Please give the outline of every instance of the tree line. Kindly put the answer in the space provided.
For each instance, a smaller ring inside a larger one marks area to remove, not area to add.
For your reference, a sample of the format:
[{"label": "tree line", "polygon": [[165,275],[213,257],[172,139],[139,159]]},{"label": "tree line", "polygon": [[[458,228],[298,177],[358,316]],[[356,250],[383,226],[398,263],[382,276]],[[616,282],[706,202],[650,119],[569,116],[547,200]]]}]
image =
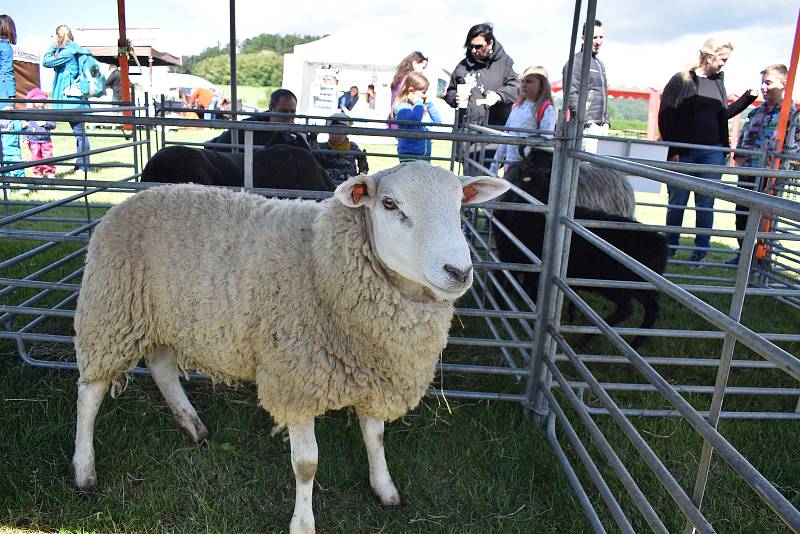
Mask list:
[{"label": "tree line", "polygon": [[[262,34],[246,39],[238,46],[237,59],[237,85],[248,86],[280,86],[283,78],[283,55],[292,51],[294,46],[320,39],[325,36],[286,34]],[[176,68],[177,72],[191,74],[202,77],[216,84],[223,85],[231,85],[229,50],[230,43],[223,46],[208,47],[199,54],[182,57],[182,65]]]}]

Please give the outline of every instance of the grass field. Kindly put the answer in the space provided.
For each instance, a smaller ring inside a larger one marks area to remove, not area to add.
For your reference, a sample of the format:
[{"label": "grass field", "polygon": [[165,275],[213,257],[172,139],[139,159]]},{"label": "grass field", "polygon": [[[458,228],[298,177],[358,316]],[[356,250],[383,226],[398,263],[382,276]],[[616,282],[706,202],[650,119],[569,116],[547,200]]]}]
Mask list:
[{"label": "grass field", "polygon": [[[232,389],[193,379],[186,390],[212,434],[207,443],[194,447],[182,436],[150,377],[136,377],[120,398],[105,400],[96,424],[97,468],[101,489],[83,494],[72,489],[70,469],[74,430],[76,372],[30,368],[19,364],[16,344],[0,339],[0,532],[286,532],[294,500],[294,483],[286,435],[270,436],[272,420],[257,404],[253,387]],[[548,445],[543,428],[529,424],[519,406],[512,403],[426,398],[418,409],[386,427],[388,465],[405,500],[402,508],[384,510],[370,492],[365,454],[355,414],[346,409],[319,418],[316,431],[320,453],[314,506],[319,532],[527,532],[582,533],[590,530]],[[724,421],[720,431],[796,505],[800,506],[800,455],[797,451],[798,422]],[[759,533],[789,531],[728,466],[715,456],[704,511],[720,532]],[[691,492],[702,442],[686,422],[670,418],[633,418],[634,424],[686,490]],[[596,419],[671,532],[681,531],[683,523],[677,508],[608,417]],[[764,297],[748,297],[742,322],[756,331],[796,333],[800,312]],[[721,341],[652,337],[641,352],[653,356],[715,357],[721,352]],[[797,387],[797,383],[778,371],[735,370],[731,377],[731,385]],[[498,378],[447,374],[444,386],[520,393],[521,387]],[[665,297],[659,328],[709,329],[709,325]],[[726,409],[792,410],[798,399],[728,396]],[[0,273],[4,277],[19,278],[79,247],[65,243],[43,255]],[[713,384],[715,369],[659,367],[671,383]],[[488,349],[448,347],[443,360],[469,363],[495,361],[498,354]],[[601,381],[642,382],[628,366],[595,364],[590,368]],[[489,337],[483,321],[465,317],[454,322],[453,336]],[[623,406],[667,407],[658,395],[621,393],[613,396]],[[31,353],[46,359],[72,359],[71,347],[33,343]],[[618,497],[626,493],[593,445],[588,447]],[[30,248],[30,243],[0,241],[0,262]],[[168,133],[169,139],[204,140],[214,134],[203,129]],[[628,497],[620,497],[638,532],[648,529]],[[638,210],[638,219],[659,225],[663,220],[663,209]],[[89,173],[92,179],[116,179],[131,171],[121,168]],[[107,153],[92,159],[102,163],[128,162],[130,150],[123,154]],[[67,275],[82,264],[81,258],[45,277],[49,280]],[[70,321],[55,319],[46,330],[70,335]],[[607,343],[599,339],[590,346],[592,353],[617,354]],[[33,290],[19,290],[0,304],[20,304]],[[727,310],[729,297],[700,295],[719,309]],[[58,138],[55,153],[67,153],[73,145],[71,138]],[[371,158],[372,171],[393,165],[396,159]],[[687,400],[706,410],[709,396],[689,395]],[[63,192],[36,193],[16,199],[63,197]],[[611,520],[598,496],[589,492],[603,519]],[[792,354],[800,353],[797,342],[780,344]],[[392,146],[367,145],[366,150],[392,152]],[[737,347],[737,358],[754,358],[745,347]],[[76,217],[75,208],[61,208],[57,215]],[[705,268],[703,275],[731,274],[720,269]],[[436,143],[436,154],[450,154],[445,143]],[[717,227],[732,226],[732,219],[718,218]],[[95,149],[113,140],[91,140]],[[689,273],[684,267],[670,266],[672,273]],[[589,444],[588,434],[579,427],[579,433]],[[564,372],[573,378],[576,374],[564,365]],[[664,199],[664,192],[647,200]],[[118,200],[109,193],[103,201]],[[589,479],[579,470],[586,487]]]}]

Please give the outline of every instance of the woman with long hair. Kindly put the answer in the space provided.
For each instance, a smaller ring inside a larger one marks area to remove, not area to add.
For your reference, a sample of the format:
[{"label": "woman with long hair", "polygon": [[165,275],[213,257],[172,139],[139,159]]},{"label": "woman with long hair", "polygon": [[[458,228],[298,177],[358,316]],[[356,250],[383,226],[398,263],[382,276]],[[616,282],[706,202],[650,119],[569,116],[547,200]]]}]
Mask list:
[{"label": "woman with long hair", "polygon": [[[15,23],[11,17],[4,13],[0,13],[0,99],[11,99],[16,97],[16,83],[13,66],[13,52],[12,45],[16,44],[17,38]],[[5,104],[0,103],[0,108],[5,107]]]},{"label": "woman with long hair", "polygon": [[[530,130],[541,130],[549,132],[555,130],[556,114],[552,101],[551,86],[544,67],[529,67],[522,73],[519,96],[513,105],[505,125],[506,127]],[[507,170],[508,166],[520,160],[520,145],[499,145],[490,169],[495,172],[502,166]],[[533,136],[547,138],[552,138],[552,133],[542,133],[538,134],[522,131],[507,131],[509,135],[524,137]]]},{"label": "woman with long hair", "polygon": [[[670,147],[668,154],[670,160],[698,164],[721,165],[725,163],[726,151],[720,148],[729,146],[728,119],[742,112],[757,98],[754,90],[748,90],[735,102],[729,106],[722,69],[726,64],[733,49],[732,43],[716,38],[710,38],[703,45],[696,60],[672,77],[664,88],[658,119],[662,140],[709,146],[706,148],[688,148]],[[683,213],[688,202],[689,190],[668,186],[669,199],[666,220],[667,226],[680,227],[683,223]],[[713,225],[713,209],[714,197],[694,193],[696,212],[696,228],[710,229]],[[689,267],[698,268],[706,255],[710,245],[710,235],[695,234],[695,247],[689,259],[693,264]],[[667,235],[670,246],[670,255],[675,255],[680,235],[675,232]],[[721,172],[691,173],[701,178],[721,180]]]},{"label": "woman with long hair", "polygon": [[[52,100],[69,101],[52,104],[53,109],[65,109],[88,108],[87,98],[82,93],[80,87],[80,72],[78,58],[80,54],[91,54],[88,50],[81,48],[75,41],[70,28],[65,25],[60,25],[56,28],[55,40],[43,57],[42,65],[47,68],[53,68],[55,72],[52,90]],[[83,154],[90,150],[89,140],[85,133],[85,123],[77,121],[69,122],[76,139],[76,153]],[[80,171],[88,172],[90,163],[88,155],[78,155],[73,172]]]},{"label": "woman with long hair", "polygon": [[[408,74],[412,72],[421,73],[427,67],[428,59],[421,51],[414,51],[409,54],[398,64],[390,86],[391,90],[391,108],[388,120],[395,120],[396,118],[394,111],[398,93]],[[394,129],[398,128],[398,124],[389,123],[387,128]]]}]

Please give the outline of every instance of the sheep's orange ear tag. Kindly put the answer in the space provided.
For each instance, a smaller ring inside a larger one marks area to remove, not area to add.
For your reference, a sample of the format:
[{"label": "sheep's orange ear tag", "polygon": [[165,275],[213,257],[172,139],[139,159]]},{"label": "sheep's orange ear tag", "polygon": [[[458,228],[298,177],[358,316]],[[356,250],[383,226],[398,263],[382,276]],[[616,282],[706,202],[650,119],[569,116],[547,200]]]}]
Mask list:
[{"label": "sheep's orange ear tag", "polygon": [[463,188],[462,204],[469,204],[477,195],[477,191],[472,185],[468,185]]},{"label": "sheep's orange ear tag", "polygon": [[352,199],[355,204],[359,204],[362,197],[367,196],[367,188],[366,184],[358,184],[352,187]]}]

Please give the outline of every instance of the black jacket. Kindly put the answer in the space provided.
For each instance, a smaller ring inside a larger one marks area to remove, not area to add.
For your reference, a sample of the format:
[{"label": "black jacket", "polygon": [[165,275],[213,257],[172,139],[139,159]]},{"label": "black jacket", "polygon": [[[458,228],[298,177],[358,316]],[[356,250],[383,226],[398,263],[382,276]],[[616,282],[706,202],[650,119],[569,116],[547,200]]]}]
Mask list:
[{"label": "black jacket", "polygon": [[113,95],[112,97],[113,101],[121,101],[122,99],[121,78],[119,69],[116,69],[110,73],[106,80],[105,85],[106,88],[111,88]]},{"label": "black jacket", "polygon": [[[501,44],[495,39],[492,53],[484,60],[478,60],[472,57],[470,51],[466,52],[465,58],[460,61],[452,73],[444,98],[451,107],[456,108],[456,88],[458,84],[466,83],[467,76],[474,73],[477,83],[472,89],[465,121],[470,124],[491,125],[504,125],[509,114],[513,103],[518,98],[519,78],[513,67],[513,61],[505,52]],[[501,101],[489,108],[488,121],[486,119],[485,106],[475,104],[477,99],[482,99],[488,91],[494,91],[501,97]]]},{"label": "black jacket", "polygon": [[[265,131],[253,130],[253,145],[259,148],[267,147],[280,144],[293,146],[310,151],[310,147],[306,139],[301,135],[293,132],[283,131]],[[214,144],[232,144],[232,130],[226,130],[216,137],[209,140],[204,143],[204,148],[221,152],[231,152],[231,147],[214,146]],[[242,121],[269,122],[269,117],[262,114],[254,114],[254,115]],[[244,131],[240,129],[238,140],[240,144],[244,144]]]},{"label": "black jacket", "polygon": [[[593,53],[590,61],[589,76],[587,87],[586,111],[584,118],[584,126],[594,123],[599,125],[610,124],[607,105],[608,87],[606,73],[604,65]],[[575,54],[573,61],[573,70],[571,82],[569,87],[568,106],[572,117],[577,116],[577,110],[579,91],[581,80],[581,69],[583,50]],[[567,63],[562,71],[562,80],[566,79]]]},{"label": "black jacket", "polygon": [[[663,90],[658,119],[659,130],[664,141],[691,143],[696,142],[692,133],[703,127],[697,122],[697,115],[695,111],[699,101],[698,94],[698,77],[692,70],[690,80],[684,80],[680,72],[676,73],[669,81]],[[724,73],[708,77],[714,80],[720,93],[719,109],[716,115],[720,134],[719,145],[728,147],[730,143],[728,125],[728,120],[746,109],[757,98],[748,93],[744,94],[735,102],[728,107],[727,102],[727,94],[724,84]],[[670,147],[668,156],[689,154],[690,149],[685,148]]]}]

